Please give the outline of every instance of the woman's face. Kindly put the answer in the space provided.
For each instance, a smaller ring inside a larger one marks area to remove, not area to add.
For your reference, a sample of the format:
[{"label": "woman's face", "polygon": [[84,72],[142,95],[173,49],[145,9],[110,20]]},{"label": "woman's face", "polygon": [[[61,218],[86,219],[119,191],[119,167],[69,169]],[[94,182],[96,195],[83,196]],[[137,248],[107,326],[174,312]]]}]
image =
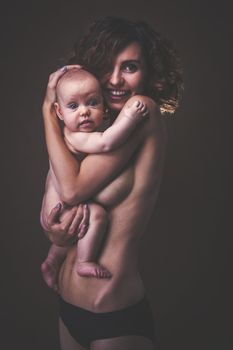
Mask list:
[{"label": "woman's face", "polygon": [[111,71],[103,76],[100,80],[103,90],[104,97],[109,108],[114,111],[120,111],[123,107],[125,103],[128,99],[136,94],[143,94],[147,72],[146,71],[146,66],[145,61],[143,57],[142,52],[140,45],[136,42],[133,42],[130,44],[118,54],[113,62],[113,66]]}]

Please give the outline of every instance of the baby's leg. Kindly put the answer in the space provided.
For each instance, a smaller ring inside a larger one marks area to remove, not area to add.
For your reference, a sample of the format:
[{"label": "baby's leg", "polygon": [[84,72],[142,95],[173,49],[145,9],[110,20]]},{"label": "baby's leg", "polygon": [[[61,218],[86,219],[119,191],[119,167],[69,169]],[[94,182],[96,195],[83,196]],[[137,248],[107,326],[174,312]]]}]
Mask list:
[{"label": "baby's leg", "polygon": [[47,256],[44,262],[42,263],[41,268],[42,275],[44,280],[48,286],[56,291],[58,290],[57,279],[58,281],[58,274],[61,266],[66,256],[68,249],[68,247],[61,247],[57,246],[53,243],[50,248]]},{"label": "baby's leg", "polygon": [[82,276],[90,277],[105,278],[111,278],[111,273],[107,269],[95,262],[103,237],[106,231],[107,225],[107,214],[105,210],[99,205],[95,203],[89,203],[88,206],[90,210],[90,223],[89,228],[86,234],[83,238],[78,241],[77,248],[77,273]]}]

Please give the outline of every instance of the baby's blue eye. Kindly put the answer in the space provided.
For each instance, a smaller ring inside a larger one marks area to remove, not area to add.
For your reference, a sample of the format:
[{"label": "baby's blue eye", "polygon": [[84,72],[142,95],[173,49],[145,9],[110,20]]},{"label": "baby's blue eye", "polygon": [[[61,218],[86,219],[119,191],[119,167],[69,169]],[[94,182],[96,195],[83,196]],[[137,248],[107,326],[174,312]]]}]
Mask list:
[{"label": "baby's blue eye", "polygon": [[72,102],[68,104],[68,108],[72,109],[76,109],[78,106],[78,104],[74,102]]},{"label": "baby's blue eye", "polygon": [[98,100],[96,99],[92,99],[88,101],[88,104],[91,106],[95,106],[99,104]]}]

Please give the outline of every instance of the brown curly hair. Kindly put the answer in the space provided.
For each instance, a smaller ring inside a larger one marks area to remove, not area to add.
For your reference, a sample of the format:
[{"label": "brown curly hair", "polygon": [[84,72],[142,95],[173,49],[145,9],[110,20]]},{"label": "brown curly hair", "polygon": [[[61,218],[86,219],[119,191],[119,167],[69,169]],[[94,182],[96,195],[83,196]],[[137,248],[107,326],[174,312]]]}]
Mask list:
[{"label": "brown curly hair", "polygon": [[91,24],[89,28],[82,38],[75,43],[73,52],[67,63],[72,64],[77,63],[82,65],[89,71],[99,78],[111,70],[112,62],[117,55],[132,42],[138,42],[141,48],[149,73],[149,77],[146,89],[143,93],[152,98],[160,107],[161,113],[174,113],[179,104],[181,97],[183,88],[182,71],[179,58],[170,41],[164,38],[145,22],[141,21],[137,21],[133,22],[123,18],[113,17],[106,17],[97,20]]}]

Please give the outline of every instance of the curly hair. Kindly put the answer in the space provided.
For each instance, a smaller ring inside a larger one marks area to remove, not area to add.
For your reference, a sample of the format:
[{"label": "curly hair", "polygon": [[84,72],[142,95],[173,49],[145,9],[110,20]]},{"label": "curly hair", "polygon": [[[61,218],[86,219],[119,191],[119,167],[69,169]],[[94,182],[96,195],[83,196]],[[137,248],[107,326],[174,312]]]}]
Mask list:
[{"label": "curly hair", "polygon": [[152,28],[145,21],[137,21],[133,22],[123,18],[113,17],[106,17],[97,20],[91,24],[89,28],[82,38],[75,43],[73,52],[67,63],[72,64],[77,63],[82,65],[89,71],[99,78],[111,70],[112,63],[115,57],[132,42],[138,42],[141,48],[149,73],[149,78],[144,93],[155,101],[160,107],[161,113],[174,113],[178,106],[181,98],[183,88],[182,71],[180,61],[176,51],[169,40],[163,37]]}]

